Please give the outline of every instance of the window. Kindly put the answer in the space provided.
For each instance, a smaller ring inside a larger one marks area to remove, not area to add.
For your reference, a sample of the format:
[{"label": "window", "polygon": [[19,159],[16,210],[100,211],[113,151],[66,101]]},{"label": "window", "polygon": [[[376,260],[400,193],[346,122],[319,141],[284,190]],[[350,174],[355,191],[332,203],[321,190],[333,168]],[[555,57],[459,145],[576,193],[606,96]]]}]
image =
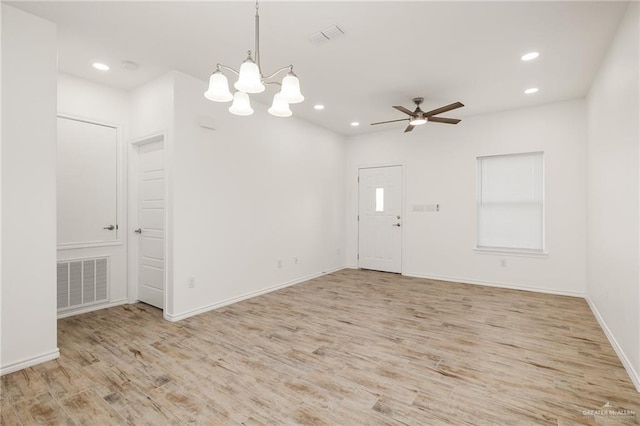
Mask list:
[{"label": "window", "polygon": [[478,186],[477,201],[478,226],[477,245],[479,249],[489,249],[519,251],[542,252],[544,247],[544,175],[543,152],[481,157],[477,157],[477,182]]},{"label": "window", "polygon": [[384,210],[384,188],[376,188],[376,198],[375,202],[376,204],[375,211],[378,212],[383,212]]}]

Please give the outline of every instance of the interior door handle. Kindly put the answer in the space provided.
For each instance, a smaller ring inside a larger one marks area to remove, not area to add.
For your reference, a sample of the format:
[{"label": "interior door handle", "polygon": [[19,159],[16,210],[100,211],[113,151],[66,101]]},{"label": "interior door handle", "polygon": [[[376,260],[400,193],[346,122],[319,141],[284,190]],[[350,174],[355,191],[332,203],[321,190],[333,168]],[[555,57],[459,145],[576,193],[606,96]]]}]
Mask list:
[{"label": "interior door handle", "polygon": [[137,228],[139,229],[134,230],[134,232],[140,234],[142,233],[142,229],[141,228]]},{"label": "interior door handle", "polygon": [[113,230],[117,228],[113,225],[109,225],[109,226],[103,228],[103,229],[108,230]]},{"label": "interior door handle", "polygon": [[393,224],[391,225],[395,227],[399,227],[402,225],[399,223],[395,223],[397,224]]}]

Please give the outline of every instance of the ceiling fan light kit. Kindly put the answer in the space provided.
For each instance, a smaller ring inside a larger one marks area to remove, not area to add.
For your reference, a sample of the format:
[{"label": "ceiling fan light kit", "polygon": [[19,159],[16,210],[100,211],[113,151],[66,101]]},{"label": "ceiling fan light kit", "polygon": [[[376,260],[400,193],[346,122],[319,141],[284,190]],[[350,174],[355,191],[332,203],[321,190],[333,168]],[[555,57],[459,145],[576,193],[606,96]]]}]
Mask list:
[{"label": "ceiling fan light kit", "polygon": [[[226,102],[233,101],[229,109],[232,114],[244,116],[253,114],[254,110],[251,108],[249,94],[263,93],[267,85],[272,84],[280,86],[280,90],[274,96],[272,105],[267,112],[278,117],[288,117],[292,115],[289,104],[302,102],[304,98],[300,90],[300,84],[292,65],[282,67],[265,78],[260,65],[259,34],[259,6],[256,0],[255,29],[255,61],[252,56],[252,52],[248,50],[247,57],[240,67],[239,71],[225,65],[218,63],[216,69],[210,76],[208,90],[203,94],[207,99],[216,102]],[[235,94],[230,93],[228,80],[223,70],[239,76],[233,87],[237,90]],[[287,70],[287,73],[281,83],[270,80]]]},{"label": "ceiling fan light kit", "polygon": [[442,117],[434,117],[436,115],[456,109],[465,106],[460,102],[456,102],[424,113],[419,106],[425,99],[421,97],[413,98],[413,102],[416,104],[416,108],[413,112],[402,106],[393,106],[393,108],[410,116],[408,118],[372,123],[370,125],[376,125],[404,121],[410,122],[403,132],[411,132],[415,126],[426,124],[428,121],[449,124],[457,124],[462,120]]}]

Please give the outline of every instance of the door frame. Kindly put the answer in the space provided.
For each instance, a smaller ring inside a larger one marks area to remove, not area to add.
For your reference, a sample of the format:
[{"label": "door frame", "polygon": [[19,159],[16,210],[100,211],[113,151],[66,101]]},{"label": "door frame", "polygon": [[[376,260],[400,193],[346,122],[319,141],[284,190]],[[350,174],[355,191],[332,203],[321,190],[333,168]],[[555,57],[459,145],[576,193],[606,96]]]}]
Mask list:
[{"label": "door frame", "polygon": [[400,275],[404,275],[405,267],[405,256],[406,250],[405,243],[406,245],[405,231],[407,222],[406,195],[407,188],[406,181],[407,174],[406,171],[406,166],[404,162],[393,162],[389,163],[375,163],[358,165],[356,169],[356,188],[355,192],[356,202],[356,210],[355,214],[356,218],[356,240],[355,244],[356,254],[356,265],[359,270],[360,268],[359,254],[360,252],[360,222],[358,219],[360,212],[360,185],[359,178],[361,169],[381,168],[390,167],[401,167],[401,206],[402,226],[400,230],[401,234],[401,263],[400,261],[401,268]]},{"label": "door frame", "polygon": [[[171,224],[169,220],[170,202],[169,182],[170,170],[167,153],[167,131],[162,131],[129,142],[129,154],[132,161],[129,161],[128,196],[129,207],[128,211],[129,225],[127,231],[129,236],[133,234],[139,223],[139,165],[138,156],[140,147],[152,143],[162,142],[163,146],[163,154],[165,162],[165,186],[164,193],[165,201],[164,218],[165,222],[164,237],[164,281],[163,304],[163,317],[167,320],[167,311],[172,290],[172,282],[170,278],[171,265],[170,250],[170,230]],[[134,303],[138,301],[139,255],[140,246],[138,238],[130,238],[128,246],[128,293],[129,303]]]},{"label": "door frame", "polygon": [[[125,184],[127,177],[125,171],[127,164],[125,155],[125,150],[122,143],[123,139],[123,134],[122,127],[116,124],[70,114],[58,113],[56,119],[60,118],[116,129],[116,223],[119,227],[118,230],[127,228],[127,200]],[[113,241],[81,243],[59,244],[56,245],[58,251],[63,250],[70,250],[111,246],[126,245],[128,238],[121,232],[116,233],[116,239]]]}]

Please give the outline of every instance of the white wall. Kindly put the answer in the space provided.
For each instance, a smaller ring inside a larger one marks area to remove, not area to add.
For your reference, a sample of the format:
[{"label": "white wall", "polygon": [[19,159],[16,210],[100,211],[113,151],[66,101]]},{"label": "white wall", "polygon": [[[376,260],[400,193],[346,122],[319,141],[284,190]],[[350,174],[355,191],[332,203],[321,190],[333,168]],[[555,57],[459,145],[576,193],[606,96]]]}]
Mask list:
[{"label": "white wall", "polygon": [[[128,301],[127,280],[127,240],[130,235],[127,231],[126,188],[125,173],[128,155],[129,109],[129,93],[125,91],[98,84],[66,74],[60,73],[58,77],[58,113],[99,123],[118,126],[118,203],[118,211],[119,239],[122,245],[75,249],[58,250],[58,260],[76,259],[88,257],[108,256],[110,260],[110,281],[109,300],[110,304]],[[91,310],[105,306],[92,306]]]},{"label": "white wall", "polygon": [[1,369],[3,374],[58,357],[56,329],[56,80],[57,65],[55,25],[2,3],[2,244]]},{"label": "white wall", "polygon": [[[237,117],[227,111],[229,105],[210,102],[203,97],[207,83],[180,73],[175,73],[175,131],[171,151],[173,214],[173,277],[174,305],[170,313],[171,320],[183,317],[282,285],[303,280],[344,266],[345,159],[344,154],[344,138],[294,117],[283,119],[269,115],[264,105],[253,102],[255,115],[247,117]],[[199,116],[213,117],[216,131],[198,127]],[[195,278],[196,288],[188,288],[188,277]],[[276,267],[280,259],[282,268]]]},{"label": "white wall", "polygon": [[639,48],[639,4],[632,1],[588,95],[588,164],[587,168],[588,184],[588,249],[587,253],[588,277],[587,293],[591,306],[640,391],[640,184],[639,80]]},{"label": "white wall", "polygon": [[[584,100],[577,100],[543,106],[465,118],[456,126],[431,123],[404,135],[402,125],[398,124],[388,131],[349,138],[347,145],[347,263],[357,267],[357,176],[359,167],[395,164],[403,165],[405,177],[405,208],[403,224],[403,274],[474,283],[493,284],[562,294],[583,295],[585,291],[585,229],[586,225],[585,202],[586,113]],[[546,187],[546,249],[548,257],[527,257],[499,254],[483,254],[473,251],[476,244],[476,156],[528,152],[544,151]],[[440,204],[440,213],[411,212],[413,204]],[[502,259],[506,260],[506,267],[501,266]]]},{"label": "white wall", "polygon": [[171,133],[173,126],[174,103],[173,99],[174,83],[174,73],[170,72],[157,78],[146,84],[135,89],[130,92],[130,140],[137,140],[161,132]]}]

